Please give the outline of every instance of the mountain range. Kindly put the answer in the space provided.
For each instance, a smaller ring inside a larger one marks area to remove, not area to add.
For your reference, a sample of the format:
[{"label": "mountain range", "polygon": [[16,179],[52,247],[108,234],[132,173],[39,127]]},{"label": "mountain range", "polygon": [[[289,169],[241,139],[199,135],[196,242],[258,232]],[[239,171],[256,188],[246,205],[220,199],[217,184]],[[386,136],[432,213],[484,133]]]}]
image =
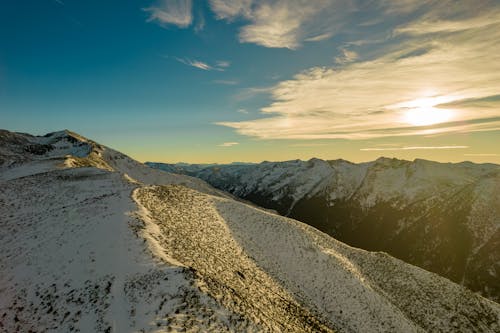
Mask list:
[{"label": "mountain range", "polygon": [[448,278],[495,301],[500,301],[500,166],[494,164],[454,163],[440,163],[418,159],[412,161],[384,158],[380,158],[375,161],[357,164],[342,160],[329,161],[314,159],[307,161],[265,162],[258,164],[201,165],[146,163],[152,167],[171,172],[195,176],[222,190],[266,208],[273,209],[281,214],[306,223],[350,245],[372,251],[383,251],[407,262]]},{"label": "mountain range", "polygon": [[36,136],[2,130],[0,136],[0,331],[9,332],[381,332],[498,332],[500,328],[500,305],[440,276],[404,262],[382,252],[371,252],[349,246],[308,225],[257,207],[211,186],[200,179],[153,169],[117,151],[67,130]]}]

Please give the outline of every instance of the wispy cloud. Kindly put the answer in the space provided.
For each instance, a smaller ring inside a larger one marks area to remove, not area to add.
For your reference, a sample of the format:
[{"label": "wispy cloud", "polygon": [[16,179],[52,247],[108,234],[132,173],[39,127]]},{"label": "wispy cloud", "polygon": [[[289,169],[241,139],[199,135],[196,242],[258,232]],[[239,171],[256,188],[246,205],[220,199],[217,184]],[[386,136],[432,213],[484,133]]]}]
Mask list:
[{"label": "wispy cloud", "polygon": [[154,6],[146,8],[143,10],[149,13],[148,22],[155,22],[159,24],[164,26],[173,25],[183,28],[190,26],[193,20],[192,9],[192,0],[158,0]]},{"label": "wispy cloud", "polygon": [[239,142],[224,142],[224,143],[217,145],[220,147],[231,147],[239,144]]},{"label": "wispy cloud", "polygon": [[372,57],[367,59],[357,51],[369,49],[350,44],[349,50],[356,53],[347,54],[342,50],[338,60],[343,66],[314,67],[304,71],[268,89],[273,101],[260,111],[267,117],[239,122],[219,122],[220,125],[231,127],[241,134],[266,139],[326,139],[330,138],[361,139],[395,136],[430,135],[500,130],[500,42],[500,4],[493,2],[471,11],[467,6],[451,6],[447,1],[439,2],[423,1],[422,5],[408,0],[402,5],[392,11],[386,10],[384,15],[400,15],[411,8],[418,8],[423,13],[408,24],[393,26],[391,37],[381,45],[375,45],[376,51]]},{"label": "wispy cloud", "polygon": [[231,0],[233,1],[225,0],[210,0],[210,5],[212,9],[215,13],[218,19],[233,19],[238,16],[249,17],[251,14],[251,8],[255,0]]},{"label": "wispy cloud", "polygon": [[338,64],[345,64],[353,62],[358,59],[359,55],[355,52],[347,49],[345,48],[341,48],[340,51],[340,55],[336,57],[335,58],[335,62]]},{"label": "wispy cloud", "polygon": [[233,85],[237,85],[239,82],[236,80],[214,80],[211,82],[218,84],[225,85],[229,85],[229,86]]},{"label": "wispy cloud", "polygon": [[237,110],[238,113],[247,114],[249,113],[248,110],[241,108]]},{"label": "wispy cloud", "polygon": [[483,15],[460,20],[454,19],[438,19],[426,18],[422,20],[414,22],[408,25],[395,29],[395,34],[423,35],[427,34],[448,33],[464,31],[483,28],[487,27],[498,20],[498,9],[485,13]]},{"label": "wispy cloud", "polygon": [[311,37],[305,38],[304,41],[309,42],[317,42],[329,39],[330,38],[334,35],[333,34],[332,32],[329,32],[325,33]]},{"label": "wispy cloud", "polygon": [[194,31],[197,33],[201,32],[205,27],[206,21],[205,22],[205,17],[202,10],[200,8],[197,12],[197,18],[196,23],[194,27]]},{"label": "wispy cloud", "polygon": [[399,15],[406,14],[420,10],[424,7],[432,4],[438,2],[446,3],[447,0],[438,1],[432,0],[380,0],[379,4],[386,14],[394,14]]},{"label": "wispy cloud", "polygon": [[466,149],[470,147],[468,146],[408,146],[406,147],[382,148],[377,147],[371,148],[361,148],[360,151],[391,151],[410,150],[439,150],[446,149],[444,150],[455,149]]},{"label": "wispy cloud", "polygon": [[341,19],[347,12],[354,10],[355,6],[350,0],[316,0],[312,2],[307,0],[275,0],[271,1],[253,0],[210,0],[210,5],[215,14],[216,18],[226,20],[230,22],[239,19],[248,23],[240,29],[239,37],[241,42],[252,43],[271,48],[282,48],[297,49],[303,41],[316,42],[331,38],[340,25]]},{"label": "wispy cloud", "polygon": [[229,61],[223,60],[219,60],[218,62],[217,60],[215,67],[222,68],[226,68],[230,67],[231,63]]},{"label": "wispy cloud", "polygon": [[464,154],[464,156],[468,156],[483,157],[487,157],[500,156],[499,154],[493,153],[471,153],[469,154]]},{"label": "wispy cloud", "polygon": [[272,89],[272,87],[248,87],[246,88],[242,88],[237,94],[232,97],[238,101],[247,100],[261,94],[266,94],[271,93]]},{"label": "wispy cloud", "polygon": [[[208,63],[198,60],[187,58],[182,58],[174,57],[174,59],[186,65],[197,68],[202,70],[211,71],[225,71],[226,69],[230,64],[229,62],[217,62],[215,65],[209,65]],[[216,83],[222,83],[222,81],[220,81]]]},{"label": "wispy cloud", "polygon": [[178,61],[186,65],[194,67],[199,69],[206,70],[213,70],[214,68],[206,63],[205,63],[201,61],[188,59],[186,58],[176,58]]},{"label": "wispy cloud", "polygon": [[317,147],[329,145],[326,143],[298,143],[296,144],[290,144],[289,147]]}]

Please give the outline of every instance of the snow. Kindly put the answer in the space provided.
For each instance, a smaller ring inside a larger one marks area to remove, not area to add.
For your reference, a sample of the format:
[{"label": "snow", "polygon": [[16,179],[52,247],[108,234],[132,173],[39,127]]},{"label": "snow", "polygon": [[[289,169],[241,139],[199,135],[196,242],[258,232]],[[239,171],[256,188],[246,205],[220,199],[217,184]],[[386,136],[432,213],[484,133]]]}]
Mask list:
[{"label": "snow", "polygon": [[367,171],[372,163],[364,163],[356,164],[343,160],[337,160],[329,162],[332,167],[335,171],[334,177],[331,182],[327,187],[326,191],[329,193],[328,198],[331,202],[351,197],[361,185],[366,176]]},{"label": "snow", "polygon": [[331,201],[346,199],[356,196],[367,210],[379,201],[390,201],[397,198],[403,206],[422,199],[430,193],[445,193],[453,188],[469,185],[485,175],[499,172],[500,166],[492,164],[475,164],[466,162],[457,164],[440,163],[417,159],[413,162],[386,158],[380,158],[376,161],[356,164],[344,160],[324,161],[316,158],[306,161],[297,160],[281,162],[265,162],[258,164],[233,164],[212,166],[196,165],[192,166],[181,164],[173,165],[157,163],[148,163],[154,168],[181,173],[187,173],[228,189],[237,196],[244,197],[251,193],[272,193],[272,201],[279,201],[290,195],[293,199],[291,206],[300,199],[327,192]]},{"label": "snow", "polygon": [[114,170],[125,174],[131,179],[144,184],[179,184],[205,192],[224,196],[228,196],[228,194],[217,190],[198,178],[170,173],[166,173],[156,169],[147,166],[117,151],[107,148],[102,154],[102,159]]},{"label": "snow", "polygon": [[[418,159],[409,161],[379,157],[376,161],[356,164],[344,160],[324,161],[317,159],[306,161],[265,162],[258,164],[204,166],[149,164],[156,168],[193,175],[237,196],[277,210],[285,216],[294,216],[354,244],[371,249],[385,249],[410,262],[439,273],[473,289],[496,301],[500,300],[500,291],[497,281],[488,278],[490,266],[500,267],[500,166],[495,164],[453,163],[440,163]],[[372,242],[356,235],[356,229],[378,228],[368,223],[378,224],[380,232],[375,231]],[[318,209],[318,217],[307,216]],[[453,216],[455,211],[460,211],[460,216]],[[458,237],[463,237],[463,241],[456,241]]]},{"label": "snow", "polygon": [[[194,279],[186,268],[173,262],[163,262],[150,251],[146,243],[133,232],[142,225],[143,221],[137,219],[137,207],[130,195],[134,187],[119,174],[92,168],[57,170],[50,173],[21,178],[2,183],[2,193],[0,199],[3,214],[0,250],[2,254],[0,283],[2,290],[0,301],[0,314],[4,315],[1,328],[9,332],[35,330],[102,332],[160,331],[166,327],[189,327],[193,329],[219,331],[226,329],[231,314],[197,289]],[[192,325],[184,323],[189,320],[193,321]]]},{"label": "snow", "polygon": [[483,177],[475,184],[474,191],[474,200],[472,204],[470,215],[468,217],[468,223],[471,230],[473,230],[475,248],[473,249],[474,253],[480,248],[481,244],[488,242],[500,229],[500,170],[488,177]]},{"label": "snow", "polygon": [[[0,156],[4,162],[0,169],[0,331],[11,332],[47,331],[54,332],[278,332],[366,332],[472,331],[496,332],[500,330],[500,306],[468,291],[454,283],[385,255],[352,248],[308,226],[241,202],[195,178],[167,173],[152,169],[120,153],[68,131],[62,131],[39,137],[1,132],[0,138],[6,142]],[[321,172],[323,176],[332,172],[328,163],[313,159],[306,165],[290,161],[290,165],[302,165],[304,173]],[[305,193],[323,185],[316,177],[297,185],[298,193]],[[23,150],[23,144],[53,145],[49,151],[33,154]],[[284,174],[270,167],[270,180]]]},{"label": "snow", "polygon": [[[293,199],[287,204],[288,214],[301,199],[325,195],[330,205],[342,200],[356,200],[363,210],[367,211],[379,203],[389,203],[400,210],[421,202],[429,209],[448,197],[453,193],[457,193],[469,186],[473,187],[474,196],[470,214],[468,217],[470,230],[473,234],[473,246],[476,251],[492,237],[500,228],[500,166],[492,164],[476,164],[468,162],[458,163],[440,163],[418,159],[413,162],[379,157],[376,161],[356,164],[344,160],[324,161],[317,159],[306,161],[266,162],[250,165],[220,165],[215,169],[211,166],[195,168],[178,164],[176,169],[191,170],[197,170],[193,175],[243,198],[249,195],[257,194],[265,197],[276,203],[283,202],[288,198]],[[149,163],[159,169],[175,169],[170,165]],[[401,224],[401,229],[408,226]]]},{"label": "snow", "polygon": [[[381,253],[373,253],[349,247],[314,229],[296,221],[275,215],[245,204],[228,199],[208,195],[180,186],[153,186],[139,189],[136,198],[150,212],[149,216],[159,224],[163,237],[160,241],[162,247],[179,262],[194,268],[205,278],[218,281],[229,287],[230,291],[207,285],[208,293],[217,299],[225,300],[235,293],[250,300],[243,311],[258,315],[251,305],[267,311],[274,320],[280,323],[279,331],[294,331],[293,321],[269,303],[274,300],[264,293],[275,295],[296,307],[306,309],[328,326],[340,331],[386,332],[452,331],[457,323],[464,331],[478,329],[482,331],[494,331],[499,329],[500,307],[447,280]],[[478,316],[471,309],[484,306],[491,307],[491,311]],[[271,330],[274,323],[263,317],[263,324]]]}]

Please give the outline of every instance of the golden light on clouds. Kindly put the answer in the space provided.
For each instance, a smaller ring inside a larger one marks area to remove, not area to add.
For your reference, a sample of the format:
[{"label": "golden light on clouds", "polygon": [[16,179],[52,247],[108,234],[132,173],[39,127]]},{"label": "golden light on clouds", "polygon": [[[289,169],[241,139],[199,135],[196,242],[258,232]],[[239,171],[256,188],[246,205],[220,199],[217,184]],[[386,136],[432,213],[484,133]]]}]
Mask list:
[{"label": "golden light on clouds", "polygon": [[409,109],[405,114],[405,120],[408,124],[416,126],[427,126],[446,122],[452,118],[452,112],[449,110],[443,110],[432,107],[419,107],[417,108]]},{"label": "golden light on clouds", "polygon": [[440,96],[438,97],[426,97],[417,99],[404,103],[399,104],[398,107],[405,109],[403,117],[403,122],[414,126],[427,126],[442,123],[453,120],[457,116],[455,112],[449,109],[439,108],[435,106],[442,104],[452,102],[454,98]]},{"label": "golden light on clouds", "polygon": [[410,21],[392,27],[390,35],[378,45],[370,44],[370,48],[377,48],[376,52],[368,51],[368,55],[363,54],[363,41],[347,43],[345,49],[358,55],[352,61],[307,69],[288,80],[283,81],[268,89],[272,101],[261,109],[262,117],[255,119],[217,123],[237,130],[239,134],[264,139],[370,139],[392,137],[467,133],[481,131],[500,131],[500,30],[500,4],[491,3],[491,7],[482,7],[472,10],[467,6],[429,5],[426,12]]}]

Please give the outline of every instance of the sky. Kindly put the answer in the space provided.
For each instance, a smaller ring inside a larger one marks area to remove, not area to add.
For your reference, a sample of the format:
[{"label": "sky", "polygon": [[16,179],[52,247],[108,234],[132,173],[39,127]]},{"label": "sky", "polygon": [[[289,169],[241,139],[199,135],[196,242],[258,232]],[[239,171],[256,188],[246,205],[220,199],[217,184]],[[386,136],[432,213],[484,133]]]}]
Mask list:
[{"label": "sky", "polygon": [[137,0],[133,1],[61,0],[2,0],[0,4],[0,128],[39,135],[63,129],[71,130],[143,161],[205,163],[254,162],[312,158],[335,159],[341,158],[355,162],[370,161],[382,156],[411,160],[418,158],[447,162],[471,161],[500,163],[500,1],[404,0]]}]

